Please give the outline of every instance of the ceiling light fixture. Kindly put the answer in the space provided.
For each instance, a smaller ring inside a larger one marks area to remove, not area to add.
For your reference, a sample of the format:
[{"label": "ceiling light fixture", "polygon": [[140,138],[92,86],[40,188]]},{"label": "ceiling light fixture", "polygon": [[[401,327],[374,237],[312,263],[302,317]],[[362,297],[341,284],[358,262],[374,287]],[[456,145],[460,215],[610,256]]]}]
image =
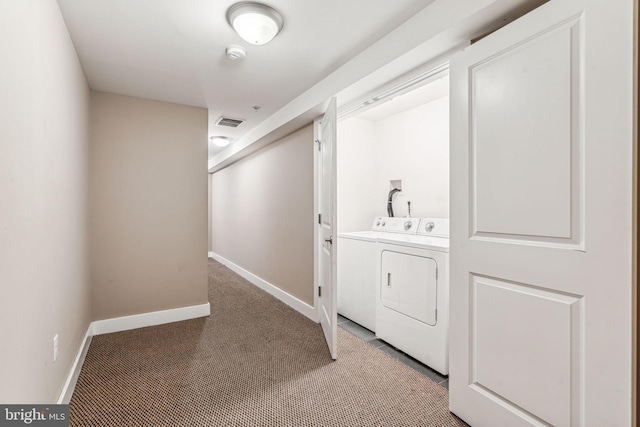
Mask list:
[{"label": "ceiling light fixture", "polygon": [[224,147],[228,146],[231,141],[231,138],[223,136],[210,136],[209,138],[211,142],[215,145],[219,147]]},{"label": "ceiling light fixture", "polygon": [[273,39],[283,28],[284,21],[280,13],[274,9],[264,4],[253,2],[241,2],[233,5],[227,10],[227,19],[232,28],[237,32],[240,37],[249,43],[256,45],[262,45],[267,43]]}]

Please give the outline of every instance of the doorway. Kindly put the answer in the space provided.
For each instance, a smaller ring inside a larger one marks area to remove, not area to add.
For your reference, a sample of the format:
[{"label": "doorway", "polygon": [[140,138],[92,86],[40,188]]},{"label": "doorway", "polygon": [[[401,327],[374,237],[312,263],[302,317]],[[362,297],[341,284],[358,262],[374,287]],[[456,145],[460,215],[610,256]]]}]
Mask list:
[{"label": "doorway", "polygon": [[[436,280],[435,261],[423,251],[415,252],[405,259],[431,261],[424,265],[433,264],[433,293],[422,293],[425,276],[410,268],[409,281],[416,284],[418,298],[398,304],[394,301],[391,317],[404,310],[412,315],[407,331],[415,326],[412,333],[385,328],[380,316],[385,309],[378,306],[382,299],[377,295],[379,264],[383,251],[378,240],[380,227],[375,223],[399,220],[404,224],[412,224],[407,234],[381,233],[387,237],[400,236],[416,237],[419,218],[437,218],[448,224],[449,212],[449,87],[448,68],[445,64],[430,68],[411,84],[404,82],[395,89],[385,90],[386,97],[378,95],[341,115],[338,125],[337,168],[337,300],[340,326],[446,387],[448,368],[447,362],[436,363],[436,358],[447,359],[447,274],[448,254],[438,254],[441,271],[440,278]],[[416,319],[415,313],[437,316],[436,300],[440,311],[440,321],[426,325]],[[441,334],[432,344],[415,349],[411,343],[427,340],[430,334]],[[399,272],[407,271],[403,259],[407,249],[392,245],[404,254],[397,260],[404,265]]]}]

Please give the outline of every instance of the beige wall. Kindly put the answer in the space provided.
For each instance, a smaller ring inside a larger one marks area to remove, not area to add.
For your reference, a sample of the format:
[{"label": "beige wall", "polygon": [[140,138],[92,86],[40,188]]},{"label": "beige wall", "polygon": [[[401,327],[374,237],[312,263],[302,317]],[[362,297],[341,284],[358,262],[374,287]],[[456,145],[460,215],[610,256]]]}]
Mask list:
[{"label": "beige wall", "polygon": [[91,263],[92,307],[95,320],[207,303],[207,111],[203,109],[91,91],[90,200]]},{"label": "beige wall", "polygon": [[[72,44],[55,0],[0,1],[0,191],[0,393],[0,403],[52,403],[56,402],[90,322],[87,250],[87,155],[89,90]],[[59,335],[59,358],[53,364],[53,337]]]},{"label": "beige wall", "polygon": [[313,126],[308,126],[212,175],[212,250],[236,264],[308,304],[313,305],[313,233],[314,229],[313,212]]}]

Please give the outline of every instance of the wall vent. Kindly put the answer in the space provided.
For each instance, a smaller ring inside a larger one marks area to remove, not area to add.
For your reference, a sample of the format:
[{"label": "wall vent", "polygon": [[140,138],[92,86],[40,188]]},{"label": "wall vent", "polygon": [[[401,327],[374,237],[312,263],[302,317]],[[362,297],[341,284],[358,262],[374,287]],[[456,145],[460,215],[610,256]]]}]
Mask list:
[{"label": "wall vent", "polygon": [[222,117],[218,119],[218,120],[215,124],[215,125],[220,126],[234,128],[236,128],[246,120],[241,119],[237,119],[225,117]]}]

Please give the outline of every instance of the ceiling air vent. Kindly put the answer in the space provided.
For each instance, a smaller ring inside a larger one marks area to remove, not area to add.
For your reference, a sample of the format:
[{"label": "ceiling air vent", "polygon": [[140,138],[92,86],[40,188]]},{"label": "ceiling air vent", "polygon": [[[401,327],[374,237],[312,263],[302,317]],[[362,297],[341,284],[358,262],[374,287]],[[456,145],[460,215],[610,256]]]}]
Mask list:
[{"label": "ceiling air vent", "polygon": [[231,128],[236,128],[246,120],[239,119],[235,119],[226,117],[221,117],[215,124],[218,126],[230,127]]}]

